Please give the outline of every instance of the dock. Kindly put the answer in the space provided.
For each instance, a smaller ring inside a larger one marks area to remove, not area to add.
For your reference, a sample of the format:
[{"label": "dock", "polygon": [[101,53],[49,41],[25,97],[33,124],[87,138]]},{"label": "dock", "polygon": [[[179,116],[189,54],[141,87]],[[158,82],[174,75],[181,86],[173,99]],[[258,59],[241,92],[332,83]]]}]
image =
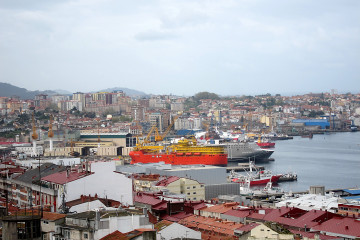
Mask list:
[{"label": "dock", "polygon": [[[230,166],[226,167],[226,171],[229,172],[233,170],[233,171],[237,172],[246,171],[250,171],[249,163],[238,163],[238,165],[236,166]],[[261,170],[264,170],[265,169],[264,166],[255,166],[254,168]]]}]

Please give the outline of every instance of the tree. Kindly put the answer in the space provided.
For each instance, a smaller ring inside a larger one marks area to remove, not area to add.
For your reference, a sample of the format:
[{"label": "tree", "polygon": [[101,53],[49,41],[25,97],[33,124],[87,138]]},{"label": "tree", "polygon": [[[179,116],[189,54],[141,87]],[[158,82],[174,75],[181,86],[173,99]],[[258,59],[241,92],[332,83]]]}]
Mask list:
[{"label": "tree", "polygon": [[195,93],[194,98],[195,100],[208,99],[215,100],[219,100],[220,98],[217,94],[213,93],[205,92],[200,92],[196,94]]}]

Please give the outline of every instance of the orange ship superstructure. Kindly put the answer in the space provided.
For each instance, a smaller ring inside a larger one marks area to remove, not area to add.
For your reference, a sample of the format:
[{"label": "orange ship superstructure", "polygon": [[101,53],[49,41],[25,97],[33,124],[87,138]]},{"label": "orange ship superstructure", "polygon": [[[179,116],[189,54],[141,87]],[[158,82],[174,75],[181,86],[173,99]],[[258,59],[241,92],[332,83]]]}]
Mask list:
[{"label": "orange ship superstructure", "polygon": [[130,164],[139,163],[152,163],[163,162],[167,164],[178,165],[190,165],[194,164],[213,165],[219,165],[223,166],[227,165],[227,155],[223,146],[206,146],[198,145],[196,139],[183,139],[178,141],[178,143],[167,146],[155,145],[142,145],[140,144],[132,151],[129,154],[132,160]]}]

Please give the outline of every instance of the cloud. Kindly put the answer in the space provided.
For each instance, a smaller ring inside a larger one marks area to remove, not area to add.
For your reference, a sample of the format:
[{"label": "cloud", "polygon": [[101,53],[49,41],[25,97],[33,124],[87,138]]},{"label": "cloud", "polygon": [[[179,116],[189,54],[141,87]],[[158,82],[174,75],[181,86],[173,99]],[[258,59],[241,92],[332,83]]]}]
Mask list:
[{"label": "cloud", "polygon": [[148,31],[146,32],[142,32],[135,35],[135,39],[139,40],[140,41],[154,41],[169,40],[174,39],[179,37],[175,34],[169,32],[153,31]]}]

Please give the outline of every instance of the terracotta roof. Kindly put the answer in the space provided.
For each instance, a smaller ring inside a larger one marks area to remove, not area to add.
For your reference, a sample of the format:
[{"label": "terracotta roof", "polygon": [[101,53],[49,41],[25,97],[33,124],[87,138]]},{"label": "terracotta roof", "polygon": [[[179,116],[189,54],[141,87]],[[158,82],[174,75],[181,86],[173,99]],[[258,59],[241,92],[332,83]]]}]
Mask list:
[{"label": "terracotta roof", "polygon": [[230,235],[230,236],[234,235],[234,230],[244,225],[242,224],[233,222],[220,219],[210,218],[201,216],[193,215],[179,221],[179,225],[180,224],[187,226],[187,227],[200,230],[201,232],[208,231],[212,231],[221,234],[226,235]]},{"label": "terracotta roof", "polygon": [[179,177],[175,176],[171,176],[167,178],[158,182],[156,185],[157,186],[167,186],[171,183],[180,179]]},{"label": "terracotta roof", "polygon": [[63,171],[61,172],[55,173],[42,178],[40,179],[43,181],[45,181],[57,184],[63,184],[77,180],[88,175],[90,173],[73,171],[66,172],[68,171]]},{"label": "terracotta roof", "polygon": [[129,239],[126,235],[126,234],[121,233],[121,232],[117,230],[115,231],[114,232],[109,234],[99,240],[125,240]]},{"label": "terracotta roof", "polygon": [[51,212],[43,212],[43,215],[42,219],[45,220],[54,221],[59,219],[67,217],[66,216],[66,214],[63,214]]},{"label": "terracotta roof", "polygon": [[229,202],[231,203],[226,203],[213,206],[202,209],[201,211],[211,212],[220,213],[224,213],[231,209],[235,206],[239,205],[239,203],[235,202]]}]

